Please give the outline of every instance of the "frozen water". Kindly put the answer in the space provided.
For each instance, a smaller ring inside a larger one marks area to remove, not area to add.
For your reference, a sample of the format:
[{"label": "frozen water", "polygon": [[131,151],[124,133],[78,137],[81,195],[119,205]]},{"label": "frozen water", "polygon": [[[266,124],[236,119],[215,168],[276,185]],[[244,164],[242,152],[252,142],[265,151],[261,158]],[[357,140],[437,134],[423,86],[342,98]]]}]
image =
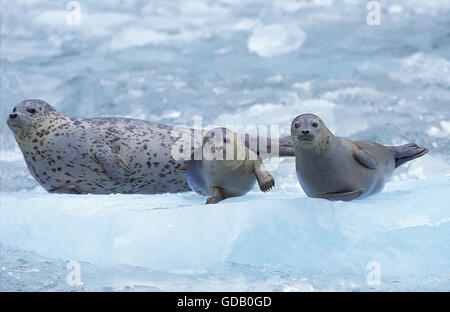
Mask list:
[{"label": "frozen water", "polygon": [[[35,290],[39,289],[58,290],[77,288],[88,290],[255,290],[390,290],[450,290],[450,258],[448,252],[450,244],[449,177],[423,180],[407,180],[391,183],[384,192],[366,199],[349,203],[310,199],[299,193],[277,193],[270,196],[254,192],[245,197],[231,199],[214,206],[203,206],[204,199],[192,193],[148,196],[119,195],[103,196],[50,195],[40,190],[3,194],[0,233],[2,240],[0,264],[1,289]],[[83,286],[69,286],[64,282],[69,272],[65,266],[68,260],[77,260],[80,264]],[[365,266],[375,260],[380,266],[381,284],[375,288],[365,282],[370,271]]]},{"label": "frozen water", "polygon": [[[336,203],[306,198],[297,182],[292,159],[282,159],[274,172],[277,188],[270,194],[254,192],[213,207],[203,205],[205,198],[192,193],[148,196],[76,196],[47,194],[30,176],[6,122],[0,122],[0,290],[266,290],[289,291],[355,290],[450,290],[450,212],[449,208],[450,180],[450,38],[448,34],[450,5],[447,0],[381,2],[381,26],[367,26],[365,1],[272,1],[236,0],[134,1],[81,2],[81,25],[68,26],[65,1],[32,1],[2,0],[1,5],[1,91],[0,120],[4,121],[15,103],[28,98],[42,98],[66,114],[83,117],[106,116],[127,116],[177,125],[192,125],[194,115],[202,116],[204,125],[279,125],[281,134],[287,135],[292,118],[301,113],[313,112],[321,116],[337,135],[389,144],[412,142],[431,148],[428,155],[399,168],[382,194],[350,203]],[[83,286],[69,286],[65,281],[68,271],[65,266],[69,260],[80,261]],[[380,263],[381,285],[373,286],[366,283],[369,261]]]}]

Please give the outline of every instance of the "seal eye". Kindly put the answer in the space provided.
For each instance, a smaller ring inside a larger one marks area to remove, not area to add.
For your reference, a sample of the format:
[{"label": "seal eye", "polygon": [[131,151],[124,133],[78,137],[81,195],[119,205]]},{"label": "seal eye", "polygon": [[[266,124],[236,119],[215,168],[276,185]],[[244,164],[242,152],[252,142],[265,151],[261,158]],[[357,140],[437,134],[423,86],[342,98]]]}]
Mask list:
[{"label": "seal eye", "polygon": [[16,108],[14,108],[13,111],[13,113],[16,112]]},{"label": "seal eye", "polygon": [[315,122],[311,125],[316,128],[318,127],[318,123],[316,122]]},{"label": "seal eye", "polygon": [[32,114],[36,113],[36,110],[32,108],[30,108],[26,110],[28,111],[28,112]]},{"label": "seal eye", "polygon": [[294,128],[297,129],[300,127],[300,123],[296,122],[294,125]]}]

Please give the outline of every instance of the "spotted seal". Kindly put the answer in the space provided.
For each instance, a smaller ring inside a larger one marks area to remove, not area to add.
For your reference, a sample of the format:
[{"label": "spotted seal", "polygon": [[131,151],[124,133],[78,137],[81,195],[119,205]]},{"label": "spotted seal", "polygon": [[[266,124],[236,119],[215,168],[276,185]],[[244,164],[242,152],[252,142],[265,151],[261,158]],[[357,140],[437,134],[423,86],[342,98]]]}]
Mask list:
[{"label": "spotted seal", "polygon": [[207,199],[206,204],[212,204],[217,203],[227,198],[241,196],[249,192],[254,186],[257,180],[261,191],[266,192],[270,191],[275,185],[274,179],[266,169],[261,160],[254,151],[246,147],[242,139],[235,133],[225,128],[216,128],[211,130],[204,136],[203,143],[199,148],[202,155],[202,160],[189,160],[186,169],[187,180],[190,187],[196,192],[202,195],[211,196]]},{"label": "spotted seal", "polygon": [[[173,157],[173,150],[183,152],[183,145],[191,155],[191,149],[201,144],[203,131],[186,128],[182,131],[176,131],[175,127],[136,119],[113,117],[89,118],[85,119],[66,116],[58,112],[46,102],[32,99],[23,101],[15,105],[7,121],[21,150],[30,173],[47,191],[55,193],[94,194],[126,193],[149,194],[190,191],[185,175],[176,170],[186,165],[188,158]],[[293,144],[291,138],[281,138],[279,142],[279,156],[294,156]]]},{"label": "spotted seal", "polygon": [[363,198],[381,191],[391,176],[395,168],[408,161],[422,156],[428,152],[428,148],[420,147],[413,143],[399,146],[386,146],[370,141],[352,141],[348,139],[334,136],[319,117],[313,114],[303,114],[296,117],[291,124],[291,134],[295,144],[296,170],[298,179],[305,193],[310,197],[348,201],[358,198]]}]

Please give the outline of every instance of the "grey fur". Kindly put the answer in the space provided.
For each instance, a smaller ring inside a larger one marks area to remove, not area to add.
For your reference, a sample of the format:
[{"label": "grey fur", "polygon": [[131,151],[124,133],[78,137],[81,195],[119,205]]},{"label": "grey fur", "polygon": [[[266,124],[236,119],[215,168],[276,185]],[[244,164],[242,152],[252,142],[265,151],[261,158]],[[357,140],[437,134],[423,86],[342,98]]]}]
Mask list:
[{"label": "grey fur", "polygon": [[[203,160],[190,160],[187,165],[186,172],[188,182],[192,189],[202,195],[210,196],[205,203],[210,204],[217,203],[227,198],[241,196],[249,192],[254,186],[257,181],[262,191],[265,192],[269,191],[274,187],[275,183],[273,178],[264,166],[260,158],[256,153],[245,146],[244,142],[240,140],[236,134],[229,130],[224,128],[215,128],[208,132],[199,151],[203,156]],[[217,151],[214,158],[206,154],[212,150]],[[232,146],[231,156],[227,155],[227,148]],[[238,148],[242,148],[242,152],[241,157],[238,156]]]},{"label": "grey fur", "polygon": [[348,201],[358,198],[363,198],[381,191],[397,166],[402,163],[425,154],[428,149],[412,144],[391,147],[368,141],[352,141],[348,139],[334,136],[319,117],[312,114],[303,114],[295,118],[291,125],[291,134],[295,143],[296,165],[297,176],[304,191],[310,197]]}]

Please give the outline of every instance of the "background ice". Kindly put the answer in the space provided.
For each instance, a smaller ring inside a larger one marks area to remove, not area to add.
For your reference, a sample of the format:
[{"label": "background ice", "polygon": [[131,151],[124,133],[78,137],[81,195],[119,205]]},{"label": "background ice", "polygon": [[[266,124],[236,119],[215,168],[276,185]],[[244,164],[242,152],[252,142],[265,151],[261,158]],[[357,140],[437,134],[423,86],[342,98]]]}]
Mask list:
[{"label": "background ice", "polygon": [[[366,2],[353,0],[277,1],[232,0],[138,1],[81,2],[81,26],[66,25],[66,3],[62,1],[31,1],[3,0],[1,4],[0,169],[1,175],[0,220],[0,290],[275,290],[279,291],[354,290],[450,290],[450,216],[448,195],[450,188],[450,79],[450,3],[446,1],[381,1],[381,26],[366,25]],[[203,117],[204,125],[279,125],[282,136],[288,134],[290,121],[301,112],[314,112],[321,116],[335,133],[355,139],[370,139],[386,144],[400,144],[413,141],[432,150],[426,156],[399,168],[382,194],[351,203],[334,203],[306,198],[298,184],[291,159],[280,159],[278,169],[273,171],[277,184],[274,193],[263,195],[256,190],[245,197],[229,200],[215,207],[203,206],[205,199],[192,193],[148,196],[76,196],[47,194],[31,177],[5,120],[13,105],[26,98],[42,98],[66,114],[83,117],[106,116],[126,116],[174,124],[192,125],[194,115]],[[69,260],[81,261],[84,287],[73,287],[65,284],[66,264]],[[367,263],[373,260],[381,263],[382,283],[374,288],[366,284]]]}]

